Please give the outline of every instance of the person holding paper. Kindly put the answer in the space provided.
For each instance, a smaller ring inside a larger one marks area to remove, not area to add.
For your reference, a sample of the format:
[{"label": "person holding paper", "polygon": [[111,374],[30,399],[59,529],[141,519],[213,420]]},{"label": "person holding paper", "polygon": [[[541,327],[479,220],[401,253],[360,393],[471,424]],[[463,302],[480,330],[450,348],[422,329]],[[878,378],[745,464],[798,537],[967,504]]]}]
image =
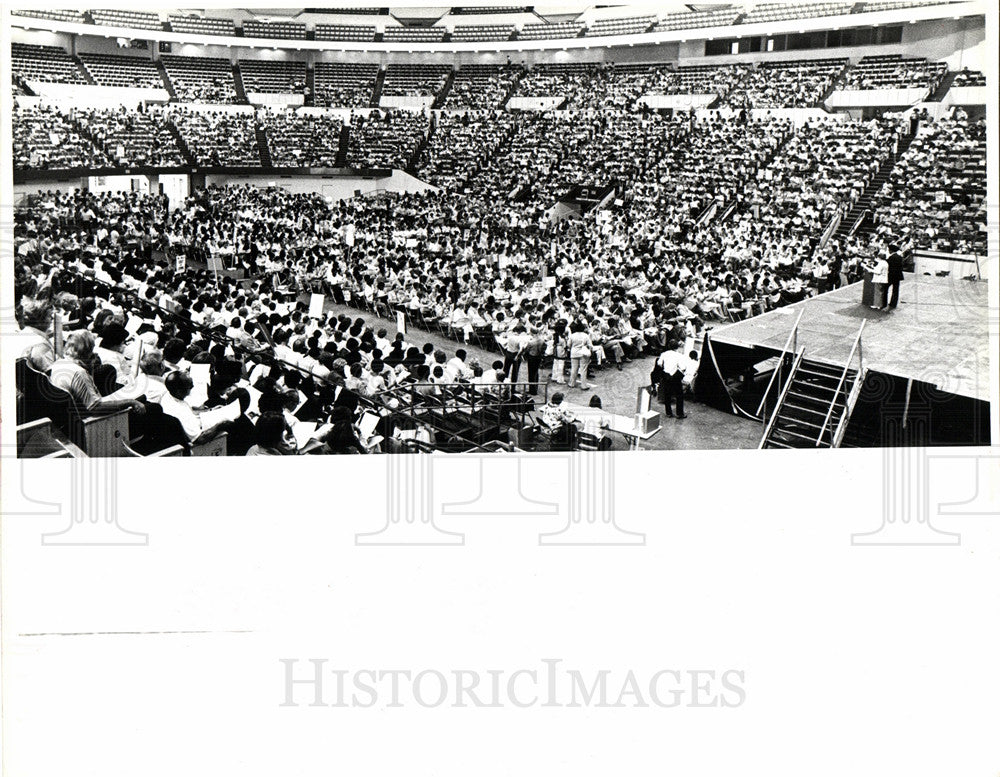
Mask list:
[{"label": "person holding paper", "polygon": [[131,399],[101,395],[87,367],[93,359],[94,343],[93,335],[87,330],[78,330],[67,335],[64,347],[64,357],[53,362],[49,377],[51,384],[69,393],[81,408],[91,411],[111,411],[127,408],[137,413],[143,413],[145,409],[141,402]]},{"label": "person holding paper", "polygon": [[199,414],[195,412],[185,399],[191,394],[194,384],[188,372],[174,371],[166,376],[164,383],[167,391],[160,401],[164,413],[177,419],[190,443],[211,439],[228,422],[236,420],[240,413],[239,402],[233,402],[224,407],[212,409]]}]

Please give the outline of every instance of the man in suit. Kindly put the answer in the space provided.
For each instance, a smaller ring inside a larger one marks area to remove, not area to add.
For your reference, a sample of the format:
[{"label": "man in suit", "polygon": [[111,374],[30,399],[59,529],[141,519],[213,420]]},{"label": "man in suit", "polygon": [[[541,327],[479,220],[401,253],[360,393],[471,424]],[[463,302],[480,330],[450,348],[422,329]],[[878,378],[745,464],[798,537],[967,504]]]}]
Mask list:
[{"label": "man in suit", "polygon": [[889,309],[895,309],[898,303],[900,283],[903,278],[903,257],[899,242],[892,242],[889,247],[888,266],[888,283],[890,291],[888,305]]}]

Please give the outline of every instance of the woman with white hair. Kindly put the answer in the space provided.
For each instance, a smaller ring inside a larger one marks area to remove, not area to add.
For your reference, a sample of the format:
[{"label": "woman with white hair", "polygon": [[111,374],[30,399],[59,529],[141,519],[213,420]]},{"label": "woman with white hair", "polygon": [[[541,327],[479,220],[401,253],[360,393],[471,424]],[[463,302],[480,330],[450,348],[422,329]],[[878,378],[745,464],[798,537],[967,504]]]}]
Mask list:
[{"label": "woman with white hair", "polygon": [[88,330],[79,330],[70,333],[66,338],[63,357],[54,361],[51,367],[49,379],[53,385],[66,391],[72,396],[80,408],[93,411],[113,411],[118,409],[127,408],[140,412],[145,411],[142,402],[129,399],[119,399],[112,396],[102,396],[86,366],[92,360],[95,343],[93,335]]}]

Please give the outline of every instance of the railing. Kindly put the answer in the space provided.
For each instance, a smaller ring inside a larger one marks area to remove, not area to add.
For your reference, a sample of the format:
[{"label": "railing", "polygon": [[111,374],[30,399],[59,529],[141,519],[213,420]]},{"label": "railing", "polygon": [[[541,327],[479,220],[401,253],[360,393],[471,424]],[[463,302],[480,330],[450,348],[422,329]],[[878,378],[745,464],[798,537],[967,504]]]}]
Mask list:
[{"label": "railing", "polygon": [[832,236],[836,232],[847,212],[846,208],[842,207],[834,216],[824,231],[817,246],[817,250],[824,248]]},{"label": "railing", "polygon": [[766,414],[765,409],[767,398],[772,388],[775,379],[779,373],[783,364],[785,357],[788,353],[795,353],[797,346],[797,331],[804,309],[799,311],[799,314],[789,334],[785,344],[779,356],[779,360],[778,365],[772,373],[771,377],[765,390],[760,404],[757,409],[756,414],[761,416],[763,422],[766,424],[765,418]]},{"label": "railing", "polygon": [[[852,388],[851,394],[853,395],[855,387],[860,387],[860,380],[863,370],[863,354],[861,344],[861,339],[867,320],[863,320],[848,357],[834,393],[833,399],[815,443],[816,447],[820,446],[845,381],[856,352],[859,359],[859,366],[855,378],[855,384]],[[845,409],[840,422],[843,426],[850,407],[845,400]],[[836,447],[833,443],[837,439],[831,440],[831,447]]]},{"label": "railing", "polygon": [[799,367],[804,356],[804,346],[796,354],[787,379],[780,393],[773,412],[766,426],[758,448],[763,449],[767,440],[771,433],[776,419],[778,415],[778,410],[782,405],[789,390],[796,371]]}]

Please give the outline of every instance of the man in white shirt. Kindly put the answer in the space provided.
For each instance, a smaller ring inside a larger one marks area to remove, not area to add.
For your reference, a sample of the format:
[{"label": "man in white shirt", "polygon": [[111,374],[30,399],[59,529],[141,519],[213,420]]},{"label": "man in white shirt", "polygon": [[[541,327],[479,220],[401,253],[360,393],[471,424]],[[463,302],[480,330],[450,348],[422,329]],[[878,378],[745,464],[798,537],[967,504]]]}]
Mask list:
[{"label": "man in white shirt", "polygon": [[186,372],[174,371],[167,375],[164,381],[166,391],[160,400],[164,414],[172,416],[179,421],[186,436],[191,443],[210,439],[225,422],[236,419],[227,417],[227,408],[218,408],[198,414],[191,407],[186,400],[193,388],[193,381]]},{"label": "man in white shirt", "polygon": [[685,418],[683,395],[683,377],[687,359],[682,353],[683,343],[673,343],[658,358],[657,363],[663,372],[662,384],[663,390],[663,400],[666,407],[664,416],[671,417],[675,416],[672,410],[672,399],[676,400],[677,418]]}]

